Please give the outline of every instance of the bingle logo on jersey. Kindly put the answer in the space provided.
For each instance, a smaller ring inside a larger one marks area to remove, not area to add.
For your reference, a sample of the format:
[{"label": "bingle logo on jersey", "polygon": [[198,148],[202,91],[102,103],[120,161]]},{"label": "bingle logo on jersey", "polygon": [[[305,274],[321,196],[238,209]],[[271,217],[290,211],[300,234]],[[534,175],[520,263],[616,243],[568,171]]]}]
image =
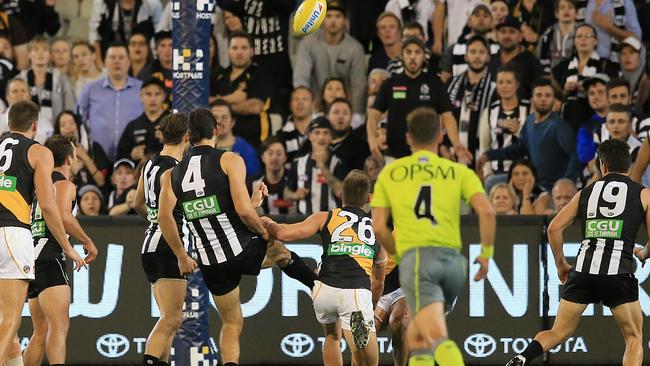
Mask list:
[{"label": "bingle logo on jersey", "polygon": [[348,244],[344,243],[335,243],[329,245],[328,250],[328,255],[352,255],[359,256],[371,259],[375,257],[375,251],[371,247],[364,245],[366,244],[352,243]]},{"label": "bingle logo on jersey", "polygon": [[173,49],[173,77],[177,79],[187,79],[198,80],[203,79],[204,75],[203,71],[204,67],[202,60],[204,54],[203,50],[199,49],[194,52],[189,48],[177,49]]},{"label": "bingle logo on jersey", "polygon": [[0,175],[0,189],[1,191],[5,191],[14,192],[16,189],[16,177],[5,175]]}]

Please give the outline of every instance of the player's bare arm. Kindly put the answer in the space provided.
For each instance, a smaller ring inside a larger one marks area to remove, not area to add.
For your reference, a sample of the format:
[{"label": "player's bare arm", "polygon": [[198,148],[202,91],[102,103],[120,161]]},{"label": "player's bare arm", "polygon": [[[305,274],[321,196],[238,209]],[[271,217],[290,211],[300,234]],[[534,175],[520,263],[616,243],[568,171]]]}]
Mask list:
[{"label": "player's bare arm", "polygon": [[563,252],[563,246],[564,242],[563,235],[563,231],[572,224],[577,215],[579,206],[580,192],[578,192],[572,199],[555,217],[551,222],[547,230],[548,239],[555,259],[559,279],[563,284],[566,282],[571,266],[566,259]]},{"label": "player's bare arm", "polygon": [[169,169],[162,174],[160,181],[161,183],[161,188],[158,215],[158,221],[164,238],[178,259],[180,269],[182,274],[188,274],[192,272],[197,268],[197,264],[186,252],[182,243],[175,220],[173,216],[173,210],[176,205],[177,200],[171,186],[171,169]]},{"label": "player's bare arm", "polygon": [[[643,207],[645,211],[646,218],[646,229],[650,239],[650,212],[649,208],[650,202],[650,190],[644,188],[641,192],[641,199]],[[644,247],[638,247],[634,248],[634,253],[640,261],[644,264],[646,260],[650,257],[650,250],[649,246],[650,242],[649,240]]]},{"label": "player's bare arm", "polygon": [[486,277],[489,267],[489,260],[494,251],[494,243],[496,228],[496,215],[487,197],[484,193],[475,193],[470,199],[470,204],[479,218],[479,224],[482,253],[475,259],[475,263],[479,263],[481,267],[475,276],[473,281],[478,281]]},{"label": "player's bare arm", "polygon": [[372,210],[372,226],[377,240],[380,243],[381,247],[385,249],[387,254],[392,255],[396,255],[396,248],[394,239],[391,231],[388,226],[390,215],[390,208],[384,207],[374,207]]},{"label": "player's bare arm", "polygon": [[243,159],[239,156],[233,153],[228,152],[223,154],[221,158],[221,164],[224,171],[228,177],[231,196],[234,203],[236,212],[244,223],[252,230],[260,234],[263,239],[268,239],[268,232],[264,227],[251,201],[245,184],[246,170]]},{"label": "player's bare arm", "polygon": [[381,248],[375,259],[372,269],[371,283],[371,287],[373,308],[375,308],[378,302],[384,291],[385,269],[388,258],[385,248]]},{"label": "player's bare arm", "polygon": [[51,151],[42,145],[34,144],[28,149],[28,159],[30,164],[34,170],[34,185],[37,199],[41,208],[43,216],[51,233],[60,245],[65,255],[74,262],[74,269],[79,271],[82,267],[86,267],[86,263],[82,257],[74,250],[67,237],[59,211],[57,206],[51,177],[54,166],[54,160]]},{"label": "player's bare arm", "polygon": [[144,188],[145,190],[144,183],[144,173],[141,173],[136,190],[133,205],[133,209],[142,217],[146,219],[147,217],[147,213],[145,201]]},{"label": "player's bare arm", "polygon": [[54,185],[55,189],[56,201],[61,217],[65,231],[81,242],[87,255],[85,259],[86,263],[92,262],[96,257],[98,252],[96,246],[92,240],[83,229],[78,221],[72,212],[72,203],[75,199],[76,195],[76,185],[66,179],[55,183]]},{"label": "player's bare arm", "polygon": [[640,183],[644,172],[650,162],[650,144],[644,142],[637,153],[637,157],[635,162],[631,167],[629,176],[634,182]]},{"label": "player's bare arm", "polygon": [[327,220],[328,212],[319,212],[311,215],[308,218],[301,222],[292,224],[279,224],[272,221],[268,222],[267,228],[269,235],[283,241],[291,241],[305,239],[317,234],[322,228],[326,220]]}]

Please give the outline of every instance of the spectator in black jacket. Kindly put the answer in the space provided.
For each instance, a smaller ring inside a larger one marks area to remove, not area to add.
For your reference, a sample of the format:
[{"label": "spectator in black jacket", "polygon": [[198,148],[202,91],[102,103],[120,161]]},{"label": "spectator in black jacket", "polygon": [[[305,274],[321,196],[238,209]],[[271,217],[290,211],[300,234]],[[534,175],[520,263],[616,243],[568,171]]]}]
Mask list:
[{"label": "spectator in black jacket", "polygon": [[172,82],[172,64],[173,58],[172,35],[172,31],[159,31],[154,37],[156,59],[150,63],[141,71],[137,77],[144,82],[153,79],[160,80],[164,88],[166,94],[165,105],[166,110],[171,108]]},{"label": "spectator in black jacket", "polygon": [[363,136],[365,129],[352,129],[351,125],[352,117],[352,105],[347,99],[337,98],[328,107],[326,118],[331,122],[333,131],[333,139],[330,148],[331,151],[340,158],[345,168],[345,176],[350,170],[357,169],[363,170],[366,158],[371,154],[366,140]]},{"label": "spectator in black jacket", "polygon": [[[33,38],[34,36],[47,34],[49,36],[55,36],[59,30],[61,25],[58,13],[55,11],[56,0],[17,0],[17,6],[12,9],[4,9],[7,13],[11,14],[22,23],[28,38]],[[5,4],[13,2],[5,1]]]}]

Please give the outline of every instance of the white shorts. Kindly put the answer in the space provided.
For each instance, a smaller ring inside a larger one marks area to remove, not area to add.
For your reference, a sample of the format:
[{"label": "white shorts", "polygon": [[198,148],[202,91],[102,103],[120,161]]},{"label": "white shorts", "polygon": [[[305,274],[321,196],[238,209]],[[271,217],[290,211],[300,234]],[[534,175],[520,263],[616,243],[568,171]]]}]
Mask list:
[{"label": "white shorts", "polygon": [[35,277],[35,269],[34,246],[30,230],[20,227],[0,227],[0,279],[18,279],[33,280]]},{"label": "white shorts", "polygon": [[381,296],[377,304],[377,307],[382,309],[383,311],[387,313],[393,305],[401,299],[405,297],[401,288],[398,288],[397,290]]},{"label": "white shorts", "polygon": [[350,320],[352,312],[361,311],[367,327],[373,332],[375,331],[374,320],[374,314],[372,302],[372,294],[370,290],[364,289],[343,289],[329,286],[319,281],[315,281],[315,286],[312,294],[313,304],[317,320],[322,324],[329,324],[334,323],[340,319],[341,321],[341,329],[351,331]]}]

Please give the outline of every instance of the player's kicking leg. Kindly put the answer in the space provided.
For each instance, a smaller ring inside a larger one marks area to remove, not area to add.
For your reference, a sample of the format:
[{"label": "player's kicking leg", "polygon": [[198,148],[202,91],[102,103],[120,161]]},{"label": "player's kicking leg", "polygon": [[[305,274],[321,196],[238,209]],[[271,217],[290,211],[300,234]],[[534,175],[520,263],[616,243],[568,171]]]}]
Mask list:
[{"label": "player's kicking leg", "polygon": [[582,314],[586,308],[587,304],[576,303],[561,299],[558,310],[552,329],[540,332],[536,335],[534,339],[522,353],[509,361],[506,366],[520,366],[529,365],[533,360],[554,347],[563,342],[574,332],[578,325]]},{"label": "player's kicking leg", "polygon": [[186,291],[187,281],[183,279],[169,278],[161,278],[152,285],[155,300],[160,310],[160,317],[151,332],[147,340],[143,362],[144,365],[156,365],[160,363],[169,361],[170,346],[176,332],[181,324],[182,308]]},{"label": "player's kicking leg", "polygon": [[0,364],[2,364],[7,360],[9,352],[20,324],[22,310],[27,293],[28,284],[28,280],[12,279],[0,279]]},{"label": "player's kicking leg", "polygon": [[639,301],[636,301],[619,305],[611,308],[613,314],[618,324],[624,339],[626,348],[622,363],[623,366],[641,366],[643,359],[642,328],[643,320],[642,312],[640,306]]},{"label": "player's kicking leg", "polygon": [[267,247],[267,251],[264,260],[262,264],[262,268],[268,268],[276,265],[286,274],[290,277],[295,279],[302,283],[311,290],[314,286],[314,282],[317,277],[314,271],[309,268],[302,259],[294,252],[289,251],[281,241],[276,240],[269,243]]},{"label": "player's kicking leg", "polygon": [[240,338],[243,326],[243,319],[240,300],[240,294],[239,287],[237,287],[226,294],[221,296],[213,295],[214,300],[220,315],[222,323],[221,332],[219,338],[219,348],[222,360],[222,365],[227,366],[234,366],[238,365],[240,357]]}]

